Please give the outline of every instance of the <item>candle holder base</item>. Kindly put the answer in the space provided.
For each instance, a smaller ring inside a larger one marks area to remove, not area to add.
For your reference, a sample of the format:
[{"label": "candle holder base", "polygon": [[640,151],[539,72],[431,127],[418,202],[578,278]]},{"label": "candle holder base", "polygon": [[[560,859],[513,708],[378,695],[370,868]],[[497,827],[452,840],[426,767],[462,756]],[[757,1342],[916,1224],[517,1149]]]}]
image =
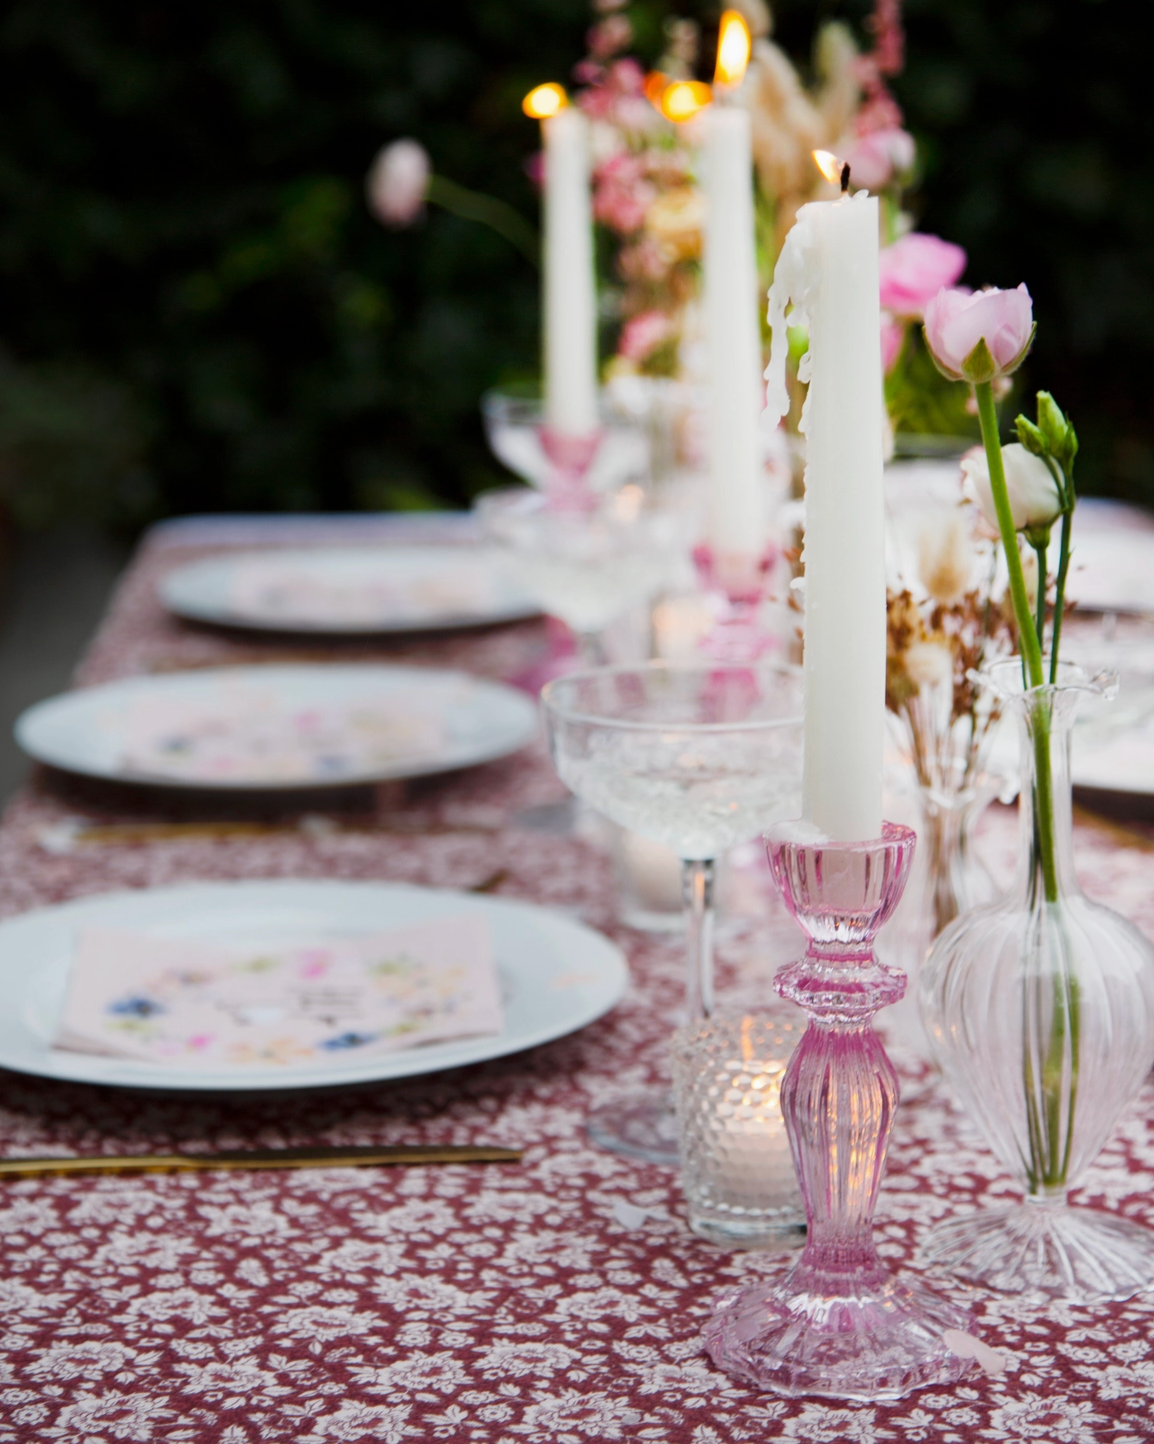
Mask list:
[{"label": "candle holder base", "polygon": [[878,1257],[873,1241],[872,1220],[898,1097],[897,1076],[871,1023],[875,1012],[904,995],[905,975],[878,962],[873,947],[877,932],[898,904],[908,873],[916,838],[910,829],[884,823],[881,839],[851,843],[803,840],[795,825],[779,828],[771,838],[768,857],[786,906],[811,938],[804,958],[778,971],[776,990],[805,1009],[809,1023],[781,1081],[781,1106],[806,1209],[808,1229],[803,1255],[779,1282],[760,1282],[722,1300],[704,1335],[706,1347],[718,1368],[755,1386],[790,1395],[820,1395],[856,1401],[887,1401],[926,1385],[952,1383],[973,1366],[972,1351],[954,1353],[949,1334],[969,1335],[972,1319],[913,1280],[893,1277]]},{"label": "candle holder base", "polygon": [[871,1275],[807,1267],[803,1258],[779,1283],[760,1283],[722,1299],[704,1335],[713,1362],[728,1374],[760,1388],[791,1396],[824,1396],[860,1402],[891,1401],[925,1385],[954,1383],[974,1362],[952,1352],[945,1336],[951,1331],[968,1334],[973,1324],[968,1316],[913,1280],[891,1276],[875,1258]]},{"label": "candle holder base", "polygon": [[554,510],[586,512],[596,509],[598,497],[589,485],[588,474],[602,443],[603,433],[600,429],[581,435],[566,434],[543,423],[538,428],[538,438],[541,449],[551,468],[546,491],[549,504]]},{"label": "candle holder base", "polygon": [[701,544],[694,548],[692,555],[700,584],[710,597],[715,610],[714,624],[699,644],[707,655],[719,661],[734,663],[755,661],[777,645],[777,639],[766,632],[760,624],[759,610],[766,597],[768,576],[777,558],[777,550],[771,546],[759,553],[731,553],[718,550],[708,544]]}]

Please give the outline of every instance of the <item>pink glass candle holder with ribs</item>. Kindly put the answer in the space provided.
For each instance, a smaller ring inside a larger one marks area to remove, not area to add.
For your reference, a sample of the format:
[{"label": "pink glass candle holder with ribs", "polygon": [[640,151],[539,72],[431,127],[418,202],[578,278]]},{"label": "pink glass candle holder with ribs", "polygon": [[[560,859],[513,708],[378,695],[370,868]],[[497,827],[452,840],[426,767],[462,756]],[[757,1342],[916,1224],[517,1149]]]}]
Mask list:
[{"label": "pink glass candle holder with ribs", "polygon": [[809,1025],[786,1070],[781,1089],[782,1110],[806,1210],[808,1229],[803,1253],[781,1278],[762,1280],[722,1300],[704,1333],[707,1347],[717,1367],[746,1382],[787,1395],[820,1395],[863,1401],[895,1399],[920,1386],[951,1383],[972,1366],[971,1318],[909,1277],[896,1277],[879,1258],[873,1241],[872,1222],[898,1097],[897,1076],[871,1023],[875,1012],[903,996],[906,975],[877,961],[874,936],[898,904],[916,843],[913,830],[885,823],[881,839],[851,844],[806,840],[799,824],[788,824],[770,835],[770,864],[786,905],[811,939],[804,957],[778,971],[776,990],[806,1010]]}]

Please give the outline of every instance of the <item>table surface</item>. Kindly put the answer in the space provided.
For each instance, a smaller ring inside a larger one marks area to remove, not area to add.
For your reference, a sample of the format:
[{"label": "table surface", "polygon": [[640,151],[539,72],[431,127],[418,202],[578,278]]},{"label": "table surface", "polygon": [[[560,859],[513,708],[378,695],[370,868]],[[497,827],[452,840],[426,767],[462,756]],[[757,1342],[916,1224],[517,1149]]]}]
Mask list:
[{"label": "table surface", "polygon": [[[313,1143],[494,1142],[525,1147],[524,1165],[40,1179],[0,1182],[0,1440],[243,1444],[431,1440],[511,1444],[621,1440],[689,1444],[781,1438],[811,1441],[1138,1441],[1154,1436],[1148,1400],[1154,1381],[1154,1299],[1099,1307],[1035,1308],[941,1284],[974,1308],[983,1338],[1007,1355],[1008,1371],[874,1408],[760,1395],[716,1373],[702,1353],[698,1334],[720,1292],[783,1265],[780,1254],[727,1254],[688,1233],[676,1174],[592,1149],[581,1126],[589,1109],[625,1088],[659,1083],[681,993],[678,944],[617,926],[607,857],[585,837],[533,829],[526,811],[565,796],[541,747],[467,773],[300,803],[359,825],[342,830],[297,829],[291,808],[276,811],[285,828],[249,838],[199,836],[51,850],[61,822],[211,817],[213,802],[37,774],[0,822],[0,916],[91,893],[198,879],[288,876],[382,879],[466,887],[503,869],[500,893],[568,910],[617,939],[629,954],[634,981],[624,1004],[580,1034],[525,1054],[447,1075],[362,1090],[220,1101],[137,1095],[0,1075],[0,1153],[101,1153]],[[131,674],[221,663],[314,657],[418,659],[508,678],[539,657],[545,633],[537,621],[468,634],[333,643],[271,639],[186,625],[165,615],[155,593],[166,570],[225,546],[365,540],[364,522],[200,519],[156,529],[126,574],[76,680],[87,685]],[[882,1254],[907,1264],[928,1224],[1013,1190],[943,1091],[931,1090],[899,1111],[876,1220]],[[1076,836],[1085,888],[1154,933],[1150,838],[1143,831],[1084,820]],[[1087,1175],[1079,1196],[1154,1224],[1154,1144],[1148,1091]],[[780,951],[781,935],[753,927],[722,946],[722,981]],[[367,534],[468,541],[463,524],[429,522]],[[1012,851],[1013,815],[995,808],[987,845]],[[269,815],[270,804],[231,800],[219,815]],[[622,1200],[647,1214],[637,1227],[618,1220]]]}]

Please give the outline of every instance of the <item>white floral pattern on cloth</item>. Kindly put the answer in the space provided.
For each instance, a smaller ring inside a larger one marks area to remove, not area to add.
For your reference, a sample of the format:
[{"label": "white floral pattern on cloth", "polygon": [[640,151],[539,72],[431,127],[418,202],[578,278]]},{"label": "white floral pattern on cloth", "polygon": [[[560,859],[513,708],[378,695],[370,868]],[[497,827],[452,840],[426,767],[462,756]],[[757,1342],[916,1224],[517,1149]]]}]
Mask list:
[{"label": "white floral pattern on cloth", "polygon": [[[675,1176],[588,1147],[581,1126],[588,1109],[624,1088],[657,1083],[681,992],[678,946],[614,927],[609,863],[585,841],[516,825],[512,815],[563,795],[539,751],[453,777],[385,791],[348,825],[232,838],[187,837],[47,852],[37,839],[67,816],[111,823],[192,805],[42,777],[13,804],[0,827],[0,914],[94,891],[214,877],[331,876],[467,885],[502,869],[501,891],[570,909],[619,938],[630,954],[635,984],[619,1009],[578,1035],[525,1054],[451,1074],[353,1093],[201,1101],[94,1090],[3,1075],[0,1133],[4,1153],[238,1147],[285,1143],[502,1142],[526,1147],[523,1165],[11,1181],[0,1186],[0,1444],[279,1444],[399,1444],[437,1439],[459,1444],[758,1444],[771,1438],[821,1444],[1139,1443],[1153,1437],[1148,1400],[1154,1383],[1154,1298],[1095,1308],[1033,1308],[943,1285],[975,1307],[983,1339],[1008,1356],[1008,1371],[877,1407],[759,1395],[716,1374],[699,1348],[698,1333],[718,1293],[781,1263],[771,1255],[730,1255],[689,1235]],[[878,1212],[878,1241],[888,1260],[908,1263],[926,1226],[945,1213],[1006,1194],[1009,1184],[942,1093],[931,1088],[900,1112]],[[177,659],[219,662],[249,645],[168,622],[151,599],[158,570],[189,555],[152,548],[129,574],[83,672],[89,682]],[[1154,1224],[1153,1092],[1148,1090],[1088,1175],[1081,1196]],[[1154,932],[1150,845],[1121,846],[1107,828],[1080,827],[1077,846],[1085,885]],[[493,676],[516,671],[541,638],[534,625],[431,644],[439,661],[469,662]],[[995,809],[987,842],[1001,855],[1013,852],[1012,815]],[[737,964],[733,942],[722,948],[726,974]],[[409,655],[402,643],[371,655]]]}]

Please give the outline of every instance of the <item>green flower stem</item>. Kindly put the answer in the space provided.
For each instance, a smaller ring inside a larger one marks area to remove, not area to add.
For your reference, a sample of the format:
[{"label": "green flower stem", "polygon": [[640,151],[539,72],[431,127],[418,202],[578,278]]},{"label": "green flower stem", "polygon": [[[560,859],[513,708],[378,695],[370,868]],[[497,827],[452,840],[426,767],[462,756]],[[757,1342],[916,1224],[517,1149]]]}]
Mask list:
[{"label": "green flower stem", "polygon": [[1042,686],[1044,681],[1040,640],[1035,629],[1027,594],[1010,503],[1005,478],[997,418],[991,382],[981,382],[974,385],[982,436],[990,475],[992,494],[1008,568],[1012,602],[1018,624],[1022,654],[1026,664],[1028,684],[1032,687]]},{"label": "green flower stem", "polygon": [[486,225],[516,248],[535,267],[540,267],[540,239],[531,224],[510,205],[497,199],[471,190],[439,175],[434,174],[429,177],[426,190],[426,200],[464,219]]},{"label": "green flower stem", "polygon": [[1070,556],[1070,540],[1073,509],[1073,505],[1069,504],[1063,513],[1061,531],[1054,617],[1051,648],[1050,683],[1054,684],[1056,680],[1060,641],[1064,608],[1064,599]]},{"label": "green flower stem", "polygon": [[1044,540],[1040,545],[1034,546],[1037,562],[1036,614],[1036,628],[1039,639],[1044,638],[1047,571],[1047,544]]},{"label": "green flower stem", "polygon": [[[991,382],[979,382],[974,388],[990,477],[991,489],[1009,574],[1010,588],[1028,686],[1037,689],[1045,684],[1041,641],[1029,603],[1006,482]],[[1036,834],[1046,902],[1058,901],[1058,887],[1054,840],[1054,819],[1050,754],[1049,717],[1040,709],[1033,729],[1035,757]],[[1044,591],[1044,578],[1039,577],[1039,592]]]}]

